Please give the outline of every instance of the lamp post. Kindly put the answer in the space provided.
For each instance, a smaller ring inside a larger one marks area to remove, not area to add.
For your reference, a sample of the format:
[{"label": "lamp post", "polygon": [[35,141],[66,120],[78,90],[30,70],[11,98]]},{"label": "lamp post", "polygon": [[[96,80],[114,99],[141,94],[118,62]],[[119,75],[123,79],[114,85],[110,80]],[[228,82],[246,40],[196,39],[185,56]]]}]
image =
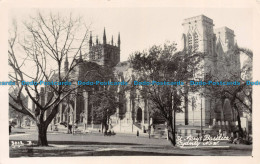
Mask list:
[{"label": "lamp post", "polygon": [[194,97],[192,97],[192,105],[193,117],[193,128],[194,126]]},{"label": "lamp post", "polygon": [[69,104],[69,97],[67,97],[67,131],[68,135],[70,132],[69,128],[70,130],[69,125],[69,120],[70,122],[69,118],[69,113],[70,115],[69,111],[70,113],[69,107],[70,109]]},{"label": "lamp post", "polygon": [[[202,108],[202,103],[203,103],[202,99],[203,95],[202,92],[202,88],[200,88],[201,94],[200,92],[201,106],[201,114],[200,127],[201,137],[201,141],[203,141],[203,126],[202,121],[203,123],[202,116],[203,115]],[[197,78],[199,82],[200,80],[201,82],[201,78]]]},{"label": "lamp post", "polygon": [[74,136],[75,132],[75,127],[76,129],[75,125],[75,121],[76,117],[75,119],[76,115],[76,107],[77,103],[76,100],[77,102],[76,95],[75,93],[74,102],[74,108],[72,110],[72,133]]},{"label": "lamp post", "polygon": [[174,122],[172,123],[174,123],[173,128],[173,137],[174,143],[173,144],[175,147],[176,143],[176,111],[175,106],[174,102],[175,104],[174,100],[175,92],[174,90],[172,94],[171,93],[172,106],[173,107],[171,107],[173,111],[172,110],[173,114],[173,118]]},{"label": "lamp post", "polygon": [[203,130],[202,125],[203,127],[202,122],[202,93],[201,95],[201,141],[203,141]]}]

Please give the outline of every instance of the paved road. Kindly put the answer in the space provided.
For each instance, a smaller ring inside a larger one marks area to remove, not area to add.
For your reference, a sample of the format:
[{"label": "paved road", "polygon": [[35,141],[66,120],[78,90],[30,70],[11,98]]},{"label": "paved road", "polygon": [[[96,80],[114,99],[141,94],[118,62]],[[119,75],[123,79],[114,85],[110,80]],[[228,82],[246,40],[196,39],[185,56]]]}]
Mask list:
[{"label": "paved road", "polygon": [[[175,155],[179,156],[192,155],[219,155],[228,156],[232,155],[243,156],[251,156],[252,146],[244,145],[229,145],[228,144],[229,148],[206,148],[186,149],[176,148],[172,147],[170,143],[165,139],[150,139],[146,137],[137,137],[130,135],[119,134],[115,136],[104,136],[100,133],[84,134],[79,134],[75,135],[69,134],[59,133],[49,133],[47,136],[49,143],[50,147],[27,147],[29,146],[14,147],[10,146],[10,157],[39,156],[105,156],[138,155],[149,155],[164,156],[168,155],[171,156]],[[35,130],[19,129],[14,129],[14,133],[10,135],[10,143],[16,141],[21,141],[27,143],[26,141],[31,141],[36,145],[37,138],[37,134]]]}]

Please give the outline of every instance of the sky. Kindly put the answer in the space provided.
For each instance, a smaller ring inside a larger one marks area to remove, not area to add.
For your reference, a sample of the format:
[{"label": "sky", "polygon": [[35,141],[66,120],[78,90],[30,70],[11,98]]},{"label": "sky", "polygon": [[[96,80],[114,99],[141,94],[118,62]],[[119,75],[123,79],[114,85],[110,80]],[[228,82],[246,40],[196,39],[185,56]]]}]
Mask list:
[{"label": "sky", "polygon": [[[213,19],[214,27],[215,28],[226,26],[234,30],[236,36],[235,38],[239,46],[252,49],[252,38],[253,14],[251,9],[247,8],[187,8],[157,7],[159,8],[152,7],[148,8],[98,8],[50,9],[41,9],[42,12],[51,11],[58,12],[61,14],[67,14],[71,12],[75,16],[82,16],[84,19],[86,24],[90,26],[93,36],[98,36],[99,40],[102,40],[104,26],[106,29],[107,40],[110,41],[113,34],[114,42],[117,42],[118,33],[120,32],[121,40],[121,61],[127,60],[130,54],[136,51],[140,51],[147,49],[153,45],[159,45],[168,41],[177,43],[179,48],[181,44],[181,38],[183,30],[182,23],[185,18],[187,18],[203,14],[209,18]],[[15,18],[18,22],[21,21],[27,20],[29,16],[33,16],[38,9],[31,9],[24,8],[20,9],[15,9],[11,10],[9,20]]]}]

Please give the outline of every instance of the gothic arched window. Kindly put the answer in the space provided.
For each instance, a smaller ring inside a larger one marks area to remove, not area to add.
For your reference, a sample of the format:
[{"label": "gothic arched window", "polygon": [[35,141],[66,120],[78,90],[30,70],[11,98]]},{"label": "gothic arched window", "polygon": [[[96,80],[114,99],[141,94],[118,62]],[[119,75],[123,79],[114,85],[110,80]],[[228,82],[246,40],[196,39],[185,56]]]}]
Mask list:
[{"label": "gothic arched window", "polygon": [[208,38],[208,53],[211,54],[212,54],[212,40],[210,36]]},{"label": "gothic arched window", "polygon": [[188,47],[190,51],[192,48],[192,37],[189,33],[188,36]]},{"label": "gothic arched window", "polygon": [[194,51],[197,51],[199,46],[199,42],[198,35],[197,33],[194,33]]}]

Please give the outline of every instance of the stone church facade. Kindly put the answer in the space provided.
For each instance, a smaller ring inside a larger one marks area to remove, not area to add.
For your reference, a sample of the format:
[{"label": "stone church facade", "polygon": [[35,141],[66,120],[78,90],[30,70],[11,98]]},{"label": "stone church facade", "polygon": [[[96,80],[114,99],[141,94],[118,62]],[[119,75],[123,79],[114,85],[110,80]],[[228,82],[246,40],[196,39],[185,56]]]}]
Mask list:
[{"label": "stone church facade", "polygon": [[[182,40],[184,49],[201,52],[206,54],[205,58],[200,62],[201,66],[200,71],[194,72],[194,81],[202,81],[208,75],[220,80],[227,80],[230,76],[230,80],[235,81],[240,79],[232,79],[233,75],[240,75],[240,55],[235,55],[232,51],[237,46],[235,40],[235,35],[233,30],[227,27],[214,28],[213,20],[203,15],[192,17],[184,20],[182,25],[184,29]],[[213,126],[226,131],[228,134],[229,125],[236,125],[236,114],[231,108],[229,100],[221,100],[207,96],[206,92],[209,92],[204,88],[199,92],[193,93],[189,92],[187,95],[189,102],[184,107],[184,113],[178,113],[176,117],[176,121],[179,126],[178,134],[187,135],[196,133],[200,133],[201,127],[202,126],[203,131],[211,131]]]},{"label": "stone church facade", "polygon": [[[236,74],[240,74],[240,59],[239,55],[235,56],[231,52],[236,45],[235,40],[235,35],[233,30],[225,27],[214,29],[213,20],[203,15],[185,19],[182,24],[184,31],[182,37],[183,49],[207,53],[207,57],[201,61],[202,68],[200,72],[194,72],[197,79],[203,79],[202,75],[209,74],[213,74],[217,76],[221,79],[226,76],[227,71]],[[185,103],[183,113],[177,113],[176,118],[178,133],[182,135],[197,135],[202,126],[204,131],[211,130],[214,125],[221,126],[228,126],[235,123],[235,119],[228,100],[223,102],[208,97],[204,97],[199,93],[194,93],[188,92],[187,97],[190,103]],[[103,40],[102,44],[98,39],[94,40],[91,33],[90,35],[88,56],[80,55],[81,64],[75,68],[75,78],[82,80],[87,69],[104,67],[112,71],[117,80],[122,81],[134,80],[134,73],[129,62],[120,62],[120,44],[121,46],[120,33],[116,42],[114,44],[113,37],[108,44],[106,33],[104,29]],[[145,99],[139,94],[137,90],[125,91],[123,96],[118,98],[125,100],[125,104],[117,108],[115,114],[110,117],[110,126],[115,132],[136,133],[136,131],[145,133],[150,125],[155,121],[149,115],[149,101]],[[91,94],[95,94],[96,87],[91,90],[82,90],[83,97],[77,97],[71,101],[70,106],[72,112],[68,112],[66,105],[62,104],[60,106],[59,112],[53,122],[54,124],[62,122],[77,122],[78,125],[82,125],[84,130],[96,130],[101,128],[100,122],[93,118],[93,108],[89,103],[89,98]],[[154,124],[151,129],[152,133],[160,133],[165,131],[165,124],[157,122],[157,125]],[[66,60],[65,65],[65,71],[68,64]],[[123,88],[119,85],[118,92]]]}]

